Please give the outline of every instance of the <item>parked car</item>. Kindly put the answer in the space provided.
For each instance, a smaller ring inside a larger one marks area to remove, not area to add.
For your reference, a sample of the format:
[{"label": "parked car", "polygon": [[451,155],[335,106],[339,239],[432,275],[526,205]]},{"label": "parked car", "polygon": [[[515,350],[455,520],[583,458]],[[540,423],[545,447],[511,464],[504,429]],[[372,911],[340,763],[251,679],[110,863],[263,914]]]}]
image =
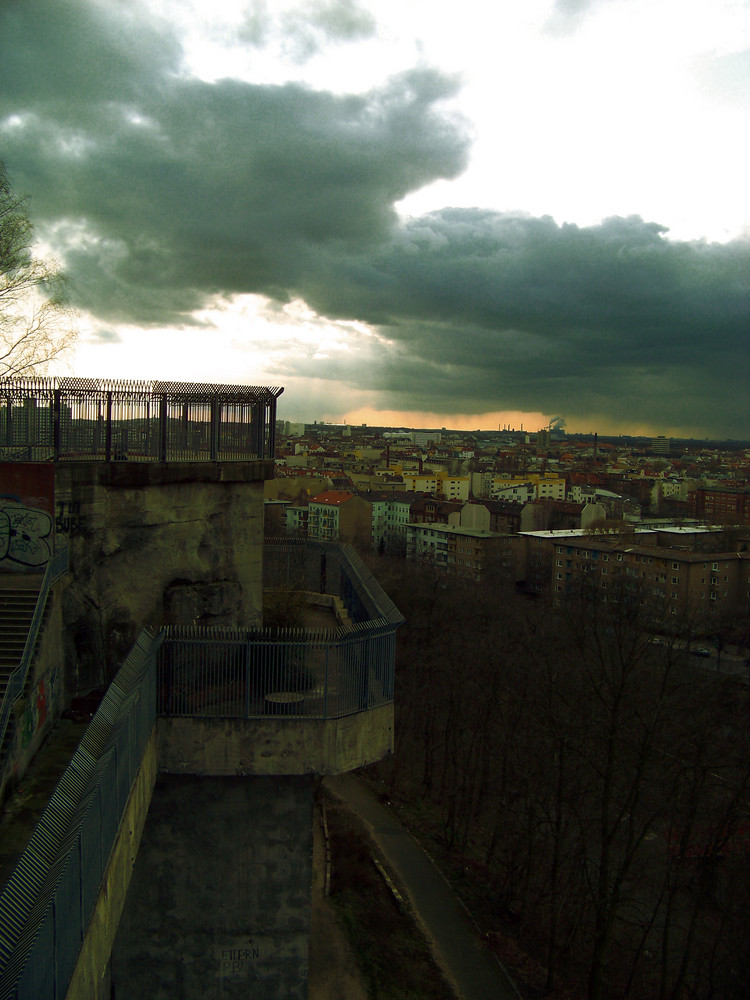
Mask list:
[{"label": "parked car", "polygon": [[704,647],[697,647],[690,650],[691,654],[695,656],[702,657],[710,657],[711,651]]}]

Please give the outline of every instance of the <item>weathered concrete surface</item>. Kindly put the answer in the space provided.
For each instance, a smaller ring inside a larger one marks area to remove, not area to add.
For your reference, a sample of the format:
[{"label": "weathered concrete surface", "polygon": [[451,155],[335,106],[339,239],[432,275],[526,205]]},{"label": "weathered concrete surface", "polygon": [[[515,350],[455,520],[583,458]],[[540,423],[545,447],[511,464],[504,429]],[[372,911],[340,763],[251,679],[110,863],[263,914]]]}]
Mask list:
[{"label": "weathered concrete surface", "polygon": [[310,774],[329,775],[342,774],[381,759],[393,752],[394,710],[392,703],[339,719],[323,720],[310,718],[280,719],[162,718],[157,719],[159,738],[159,771],[177,774],[212,775],[292,775]]},{"label": "weathered concrete surface", "polygon": [[312,877],[312,824],[313,790],[311,778],[211,778],[159,776],[112,958],[112,988],[117,1000],[172,1000],[212,1000],[240,997],[256,1000],[301,1000],[306,997]]},{"label": "weathered concrete surface", "polygon": [[146,746],[141,765],[135,779],[111,853],[102,883],[67,993],[66,1000],[109,1000],[111,993],[109,977],[109,960],[118,924],[125,902],[155,783],[157,760],[155,730]]},{"label": "weathered concrete surface", "polygon": [[48,734],[40,750],[34,757],[20,784],[15,785],[0,812],[0,890],[4,888],[28,842],[54,790],[86,730],[88,722],[63,719]]},{"label": "weathered concrete surface", "polygon": [[[23,778],[31,762],[59,717],[65,703],[64,674],[62,639],[64,632],[62,610],[66,579],[61,579],[53,586],[48,596],[46,623],[40,635],[23,695],[14,703],[8,723],[9,727],[5,754],[0,761],[0,804],[4,801],[9,793]],[[0,588],[15,590],[28,586],[38,589],[41,578],[11,576],[0,579]]]},{"label": "weathered concrete surface", "polygon": [[127,654],[143,624],[227,624],[248,627],[262,622],[263,485],[274,474],[271,461],[151,464],[147,463],[62,462],[56,468],[56,506],[71,515],[66,519],[72,576],[65,598],[66,646],[70,691],[87,690],[107,682]]}]

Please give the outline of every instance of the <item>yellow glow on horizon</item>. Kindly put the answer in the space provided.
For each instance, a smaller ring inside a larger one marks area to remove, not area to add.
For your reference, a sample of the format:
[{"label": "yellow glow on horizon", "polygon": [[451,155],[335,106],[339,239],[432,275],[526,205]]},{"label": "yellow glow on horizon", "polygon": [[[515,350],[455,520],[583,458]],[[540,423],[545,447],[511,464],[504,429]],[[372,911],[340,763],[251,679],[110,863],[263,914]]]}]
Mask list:
[{"label": "yellow glow on horizon", "polygon": [[534,433],[539,430],[547,427],[553,415],[545,415],[540,412],[506,411],[498,411],[480,414],[444,414],[433,412],[418,412],[391,410],[382,410],[366,406],[353,410],[347,411],[343,418],[343,422],[354,425],[422,427],[431,428],[444,427],[449,430],[469,431],[474,430],[495,430],[505,427]]}]

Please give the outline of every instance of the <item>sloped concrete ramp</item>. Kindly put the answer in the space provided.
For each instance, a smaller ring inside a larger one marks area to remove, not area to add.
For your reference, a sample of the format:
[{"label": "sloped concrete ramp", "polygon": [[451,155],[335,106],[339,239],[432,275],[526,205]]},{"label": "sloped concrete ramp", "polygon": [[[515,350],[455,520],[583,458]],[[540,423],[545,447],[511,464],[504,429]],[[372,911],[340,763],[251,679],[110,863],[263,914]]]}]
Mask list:
[{"label": "sloped concrete ramp", "polygon": [[112,995],[117,1000],[178,1000],[208,1000],[241,997],[256,1000],[301,1000],[306,997],[311,902],[313,785],[309,777],[207,777],[160,775],[157,781],[111,959]]}]

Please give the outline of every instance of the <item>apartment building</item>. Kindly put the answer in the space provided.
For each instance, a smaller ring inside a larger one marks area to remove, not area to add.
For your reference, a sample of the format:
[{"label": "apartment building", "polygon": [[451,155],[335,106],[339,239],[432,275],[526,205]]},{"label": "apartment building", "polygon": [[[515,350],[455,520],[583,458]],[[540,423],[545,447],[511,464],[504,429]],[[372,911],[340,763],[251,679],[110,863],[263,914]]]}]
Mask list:
[{"label": "apartment building", "polygon": [[518,540],[517,536],[500,535],[482,529],[462,527],[458,525],[433,523],[426,524],[408,523],[406,534],[406,559],[429,562],[436,567],[454,575],[474,580],[484,579],[490,571],[494,571],[496,577],[513,587],[521,575]]},{"label": "apartment building", "polygon": [[747,553],[727,552],[697,552],[645,544],[635,545],[588,538],[566,538],[554,542],[554,562],[550,589],[554,600],[559,602],[568,594],[580,590],[583,583],[595,587],[605,602],[611,594],[621,596],[623,588],[636,591],[652,605],[657,615],[690,616],[700,623],[750,610],[749,578],[750,560]]},{"label": "apartment building", "polygon": [[285,517],[285,530],[286,534],[294,537],[306,537],[308,532],[308,504],[303,505],[288,505],[285,509],[284,513]]},{"label": "apartment building", "polygon": [[321,541],[330,540],[349,542],[363,548],[369,548],[372,540],[372,517],[370,504],[364,499],[348,491],[329,490],[311,499],[308,505],[307,525],[308,539]]},{"label": "apartment building", "polygon": [[406,529],[410,519],[411,506],[414,500],[414,495],[403,491],[393,491],[388,493],[385,514],[385,528],[384,533],[385,551],[392,554],[404,554],[406,546]]},{"label": "apartment building", "polygon": [[519,503],[491,500],[478,500],[463,505],[461,512],[460,526],[481,528],[495,533],[506,534],[516,533],[520,530],[523,505]]},{"label": "apartment building", "polygon": [[688,494],[688,504],[691,516],[715,523],[750,525],[750,488],[746,487],[738,489],[727,487],[699,487]]},{"label": "apartment building", "polygon": [[606,518],[605,508],[597,503],[573,503],[566,501],[536,500],[525,505],[521,517],[521,530],[527,531],[576,529],[586,528],[593,524]]},{"label": "apartment building", "polygon": [[461,523],[462,504],[427,496],[423,496],[414,499],[411,505],[409,520],[415,523],[441,523],[446,524],[451,523],[457,525]]},{"label": "apartment building", "polygon": [[404,489],[413,492],[420,492],[455,501],[465,501],[469,499],[471,480],[469,476],[450,476],[440,472],[426,473],[415,473],[403,472],[402,476]]},{"label": "apartment building", "polygon": [[471,487],[475,497],[521,502],[528,502],[538,498],[562,500],[566,495],[566,479],[556,473],[529,473],[522,477],[504,475],[491,472],[481,472],[471,474]]},{"label": "apartment building", "polygon": [[371,547],[377,551],[385,551],[388,526],[388,516],[389,498],[383,493],[369,491],[357,491],[357,495],[369,504],[371,512]]}]

